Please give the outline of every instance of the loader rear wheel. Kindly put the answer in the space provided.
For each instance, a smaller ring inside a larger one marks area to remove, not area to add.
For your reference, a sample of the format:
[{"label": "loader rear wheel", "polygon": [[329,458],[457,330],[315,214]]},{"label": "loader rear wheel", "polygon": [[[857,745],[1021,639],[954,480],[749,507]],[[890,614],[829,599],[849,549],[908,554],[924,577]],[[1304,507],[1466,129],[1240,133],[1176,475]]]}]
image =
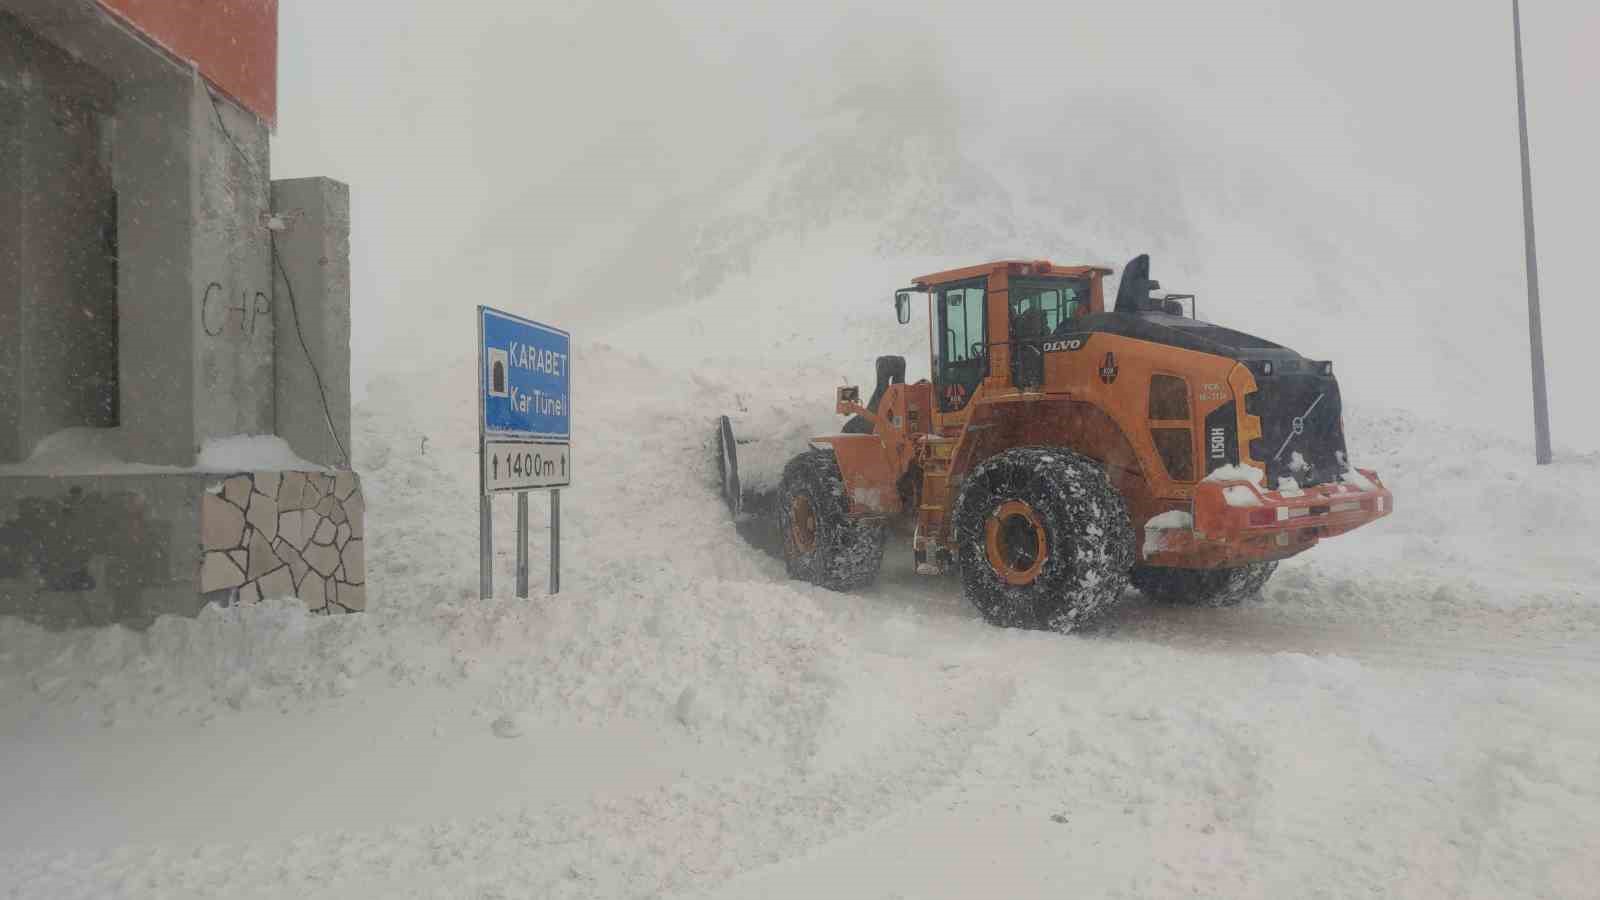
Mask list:
[{"label": "loader rear wheel", "polygon": [[833,453],[812,449],[795,457],[785,468],[778,503],[779,523],[784,542],[784,556],[789,576],[833,590],[846,591],[870,585],[878,575],[885,547],[885,530],[881,521],[850,519],[845,486]]},{"label": "loader rear wheel", "polygon": [[1043,628],[1069,632],[1117,602],[1126,587],[1133,559],[1134,537],[1126,505],[1098,462],[1059,448],[1032,447],[1011,449],[979,464],[965,480],[953,514],[965,595],[990,623],[1004,627]]},{"label": "loader rear wheel", "polygon": [[1156,602],[1173,604],[1220,607],[1236,605],[1259,593],[1278,566],[1276,561],[1250,564],[1240,567],[1216,569],[1186,569],[1137,565],[1131,572],[1132,583],[1147,597]]}]

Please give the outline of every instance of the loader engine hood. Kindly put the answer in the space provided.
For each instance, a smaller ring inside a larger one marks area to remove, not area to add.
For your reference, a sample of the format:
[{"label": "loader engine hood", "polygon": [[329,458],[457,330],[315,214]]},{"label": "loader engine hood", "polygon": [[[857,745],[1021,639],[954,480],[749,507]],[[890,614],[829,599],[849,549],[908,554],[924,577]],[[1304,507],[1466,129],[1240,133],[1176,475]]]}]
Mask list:
[{"label": "loader engine hood", "polygon": [[[1291,349],[1252,335],[1186,317],[1153,312],[1127,313],[1107,312],[1077,320],[1075,334],[1112,334],[1226,358],[1250,369],[1258,389],[1234,400],[1241,407],[1227,412],[1222,418],[1233,418],[1239,413],[1260,418],[1261,435],[1239,449],[1266,466],[1268,489],[1278,489],[1286,478],[1303,487],[1336,481],[1347,468],[1340,391],[1329,362],[1307,359]],[[1228,424],[1237,429],[1237,420]]]},{"label": "loader engine hood", "polygon": [[1083,317],[1073,322],[1072,331],[1079,332],[1113,334],[1239,360],[1250,358],[1300,360],[1300,355],[1289,349],[1262,338],[1187,317],[1151,312],[1136,313],[1108,312]]},{"label": "loader engine hood", "polygon": [[[1330,362],[1309,360],[1292,350],[1259,337],[1170,312],[1167,298],[1152,295],[1160,284],[1150,277],[1150,255],[1141,253],[1124,267],[1113,311],[1079,319],[1075,329],[1089,333],[1106,333],[1231,359],[1251,370],[1257,389],[1215,411],[1206,423],[1208,436],[1219,440],[1214,445],[1229,462],[1242,450],[1266,467],[1268,488],[1277,489],[1287,478],[1304,487],[1336,481],[1348,469],[1339,390]],[[1260,419],[1261,435],[1243,449],[1228,440],[1240,421],[1252,416]]]}]

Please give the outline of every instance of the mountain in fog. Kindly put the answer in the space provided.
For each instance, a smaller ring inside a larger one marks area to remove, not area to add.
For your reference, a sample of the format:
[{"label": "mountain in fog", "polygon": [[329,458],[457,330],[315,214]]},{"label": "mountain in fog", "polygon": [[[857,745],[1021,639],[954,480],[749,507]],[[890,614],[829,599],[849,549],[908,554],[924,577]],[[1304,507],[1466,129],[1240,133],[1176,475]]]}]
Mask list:
[{"label": "mountain in fog", "polygon": [[[1527,430],[1526,333],[1506,16],[1475,7],[1430,2],[1400,10],[1363,0],[1337,7],[1247,1],[1221,10],[1144,0],[1102,9],[936,3],[909,17],[882,3],[799,7],[759,3],[728,13],[605,0],[536,10],[508,4],[468,19],[420,4],[381,28],[355,15],[325,10],[295,33],[295,3],[285,4],[286,29],[308,56],[285,65],[284,120],[274,157],[353,181],[357,382],[394,359],[470,350],[472,304],[484,302],[563,321],[583,335],[679,314],[728,290],[826,289],[880,298],[912,274],[1004,255],[1116,264],[1148,250],[1165,285],[1200,294],[1202,314],[1339,361],[1355,403],[1403,406],[1520,435]],[[1561,137],[1584,138],[1583,118],[1558,115],[1572,92],[1549,69],[1562,12],[1529,11],[1536,178],[1544,210],[1546,329],[1558,445],[1583,422],[1582,336],[1595,308],[1581,300],[1584,172]],[[326,42],[339,77],[316,70],[315,42]]]}]

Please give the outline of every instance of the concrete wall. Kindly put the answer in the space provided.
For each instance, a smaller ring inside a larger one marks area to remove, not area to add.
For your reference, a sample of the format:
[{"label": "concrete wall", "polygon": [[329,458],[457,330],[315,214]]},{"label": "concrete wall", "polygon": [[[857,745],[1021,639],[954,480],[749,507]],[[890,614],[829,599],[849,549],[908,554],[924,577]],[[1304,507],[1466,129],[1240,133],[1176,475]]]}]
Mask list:
[{"label": "concrete wall", "polygon": [[0,613],[22,615],[47,625],[59,626],[121,622],[142,626],[161,614],[194,615],[204,603],[194,586],[200,558],[198,497],[205,489],[207,477],[180,475],[122,475],[111,477],[0,477]]},{"label": "concrete wall", "polygon": [[194,429],[192,424],[194,349],[191,339],[193,308],[190,274],[190,231],[186,226],[192,207],[187,130],[172,125],[189,121],[189,78],[185,73],[166,71],[123,88],[118,105],[119,129],[113,174],[118,194],[118,236],[119,376],[122,428],[127,444],[126,458],[144,463],[186,465],[194,462]]},{"label": "concrete wall", "polygon": [[232,474],[184,473],[0,477],[0,614],[20,615],[53,627],[119,623],[143,627],[162,614],[194,616],[208,601],[225,605],[297,596],[310,611],[331,614],[365,609],[365,504],[359,478],[352,472],[261,471]]},{"label": "concrete wall", "polygon": [[119,103],[115,174],[119,195],[119,285],[122,406],[127,459],[147,463],[189,465],[207,438],[243,433],[271,434],[274,426],[273,391],[274,324],[271,308],[270,256],[263,216],[268,212],[267,135],[261,123],[212,93],[192,71],[173,69],[125,86]]},{"label": "concrete wall", "polygon": [[21,292],[22,216],[23,181],[21,175],[22,131],[20,124],[24,116],[20,60],[13,48],[17,36],[5,37],[13,28],[13,20],[0,14],[0,123],[9,123],[0,128],[0,159],[20,162],[0,167],[0,463],[22,459],[27,452],[19,430],[21,418],[22,324]]},{"label": "concrete wall", "polygon": [[264,223],[270,207],[268,132],[260,121],[222,96],[214,96],[200,78],[191,79],[194,106],[191,139],[194,215],[192,290],[197,290],[194,341],[197,348],[194,417],[197,441],[237,434],[272,434],[274,427],[274,359],[275,331],[269,234]]},{"label": "concrete wall", "polygon": [[273,308],[277,323],[276,382],[277,431],[303,459],[325,465],[347,467],[350,442],[350,338],[349,193],[346,184],[324,178],[278,180],[272,183],[273,205],[285,218],[288,227],[274,238],[283,270],[274,272]]},{"label": "concrete wall", "polygon": [[113,425],[116,406],[113,198],[109,154],[112,143],[111,86],[104,78],[22,29],[15,20],[0,15],[0,130],[0,270],[0,462],[25,459],[40,439],[64,427]]},{"label": "concrete wall", "polygon": [[[264,225],[271,202],[268,131],[262,121],[210,89],[199,75],[130,32],[94,4],[75,0],[0,0],[0,145],[0,216],[14,225],[0,230],[0,298],[0,334],[0,462],[23,460],[40,438],[69,425],[110,425],[117,411],[127,460],[154,464],[190,466],[206,439],[237,434],[272,434],[276,425],[273,291],[269,233]],[[115,262],[107,254],[108,213],[114,208]]]},{"label": "concrete wall", "polygon": [[[321,178],[270,183],[267,127],[91,0],[0,0],[0,611],[56,625],[146,624],[159,614],[194,615],[206,602],[241,603],[276,595],[299,597],[313,612],[355,611],[365,607],[364,500],[349,461],[349,204],[346,186]],[[198,449],[212,437],[277,433],[302,457],[343,471],[194,473]],[[74,441],[73,456],[19,464],[41,438],[67,426],[118,426]],[[270,219],[275,207],[291,224],[275,238],[286,278],[275,273]]]}]

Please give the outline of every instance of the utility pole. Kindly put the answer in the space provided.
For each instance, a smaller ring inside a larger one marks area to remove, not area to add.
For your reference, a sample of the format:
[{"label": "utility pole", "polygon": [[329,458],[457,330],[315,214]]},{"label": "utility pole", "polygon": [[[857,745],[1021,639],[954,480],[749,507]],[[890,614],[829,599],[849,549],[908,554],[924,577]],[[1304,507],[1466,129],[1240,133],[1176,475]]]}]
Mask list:
[{"label": "utility pole", "polygon": [[1541,321],[1527,124],[1520,17],[1520,0],[1512,0],[1515,49],[1515,64],[1521,158],[1521,171],[1525,233],[1526,273],[1529,310],[1529,329],[1537,464],[1542,465],[1552,462]]}]

